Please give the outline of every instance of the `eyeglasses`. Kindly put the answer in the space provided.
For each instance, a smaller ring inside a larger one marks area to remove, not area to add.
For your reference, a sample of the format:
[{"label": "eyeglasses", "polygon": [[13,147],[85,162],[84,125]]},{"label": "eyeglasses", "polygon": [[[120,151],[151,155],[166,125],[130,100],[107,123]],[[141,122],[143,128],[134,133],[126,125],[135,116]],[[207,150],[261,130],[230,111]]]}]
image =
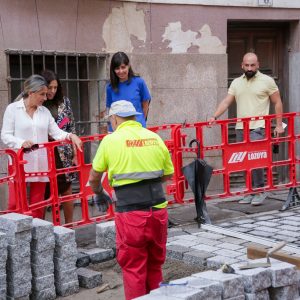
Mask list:
[{"label": "eyeglasses", "polygon": [[28,153],[36,150],[39,149],[39,144],[33,144],[31,147],[27,148],[23,148],[23,152],[26,153]]}]

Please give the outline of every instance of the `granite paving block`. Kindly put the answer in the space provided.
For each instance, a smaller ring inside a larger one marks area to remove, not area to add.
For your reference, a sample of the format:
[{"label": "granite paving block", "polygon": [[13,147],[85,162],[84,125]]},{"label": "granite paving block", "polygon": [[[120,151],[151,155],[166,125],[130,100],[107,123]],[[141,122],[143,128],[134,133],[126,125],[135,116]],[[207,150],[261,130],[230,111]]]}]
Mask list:
[{"label": "granite paving block", "polygon": [[216,240],[204,238],[202,238],[198,236],[197,235],[197,240],[195,241],[197,241],[199,245],[205,245],[214,246],[220,244],[220,240]]},{"label": "granite paving block", "polygon": [[26,296],[30,294],[32,286],[31,285],[31,280],[29,280],[25,282],[24,283],[15,285],[13,284],[9,281],[7,283],[7,295],[13,298],[17,298]]},{"label": "granite paving block", "polygon": [[71,229],[65,227],[59,226],[54,226],[54,230],[55,242],[57,246],[63,246],[70,243],[74,243],[75,239],[75,231]]},{"label": "granite paving block", "polygon": [[78,268],[77,271],[79,283],[80,288],[81,287],[87,288],[89,289],[94,288],[102,284],[102,274],[103,273],[99,272],[85,268]]},{"label": "granite paving block", "polygon": [[245,228],[253,229],[257,228],[257,225],[252,223],[247,223],[243,224],[239,224],[240,227]]},{"label": "granite paving block", "polygon": [[[293,226],[300,227],[300,223],[299,221],[295,221],[283,219],[284,220],[280,220],[281,225],[282,224],[289,225]],[[278,224],[277,225],[278,227]]]},{"label": "granite paving block", "polygon": [[7,237],[6,233],[0,231],[0,248],[1,250],[6,248],[8,243],[7,238]]},{"label": "granite paving block", "polygon": [[261,221],[254,223],[258,226],[257,227],[265,226],[263,227],[273,227],[271,228],[275,227],[278,227],[279,224],[277,222],[267,221]]},{"label": "granite paving block", "polygon": [[282,230],[295,231],[299,231],[299,228],[295,226],[289,225],[281,225],[279,226],[280,230]]},{"label": "granite paving block", "polygon": [[54,234],[54,228],[52,223],[47,221],[36,218],[34,218],[32,222],[32,238],[35,239],[43,239],[49,236],[53,236]]},{"label": "granite paving block", "polygon": [[24,259],[22,258],[30,257],[30,243],[27,243],[20,247],[17,245],[10,245],[10,243],[7,247],[8,253],[8,259],[10,259],[16,261],[16,262],[21,261]]},{"label": "granite paving block", "polygon": [[222,249],[218,250],[212,252],[216,254],[214,255],[217,255],[226,256],[230,258],[235,258],[243,254],[243,253],[236,251],[229,250],[225,249]]},{"label": "granite paving block", "polygon": [[232,244],[241,245],[245,243],[245,240],[241,239],[240,239],[233,237],[231,237],[227,236],[219,240],[221,242],[228,243]]},{"label": "granite paving block", "polygon": [[6,280],[7,278],[6,273],[2,272],[0,274],[0,289],[4,289],[2,288],[6,287]]},{"label": "granite paving block", "polygon": [[21,285],[32,280],[32,274],[30,269],[20,268],[18,272],[14,273],[7,271],[6,275],[7,279],[7,283],[9,283],[12,285],[16,286]]},{"label": "granite paving block", "polygon": [[263,228],[260,228],[260,230],[254,230],[248,233],[255,236],[264,237],[272,237],[273,235],[272,233],[263,231],[262,232]]},{"label": "granite paving block", "polygon": [[173,241],[175,241],[179,239],[181,237],[177,237],[175,236],[173,237],[168,237],[167,240],[167,244]]},{"label": "granite paving block", "polygon": [[270,300],[270,297],[268,289],[260,291],[259,292],[251,293],[245,293],[245,299],[248,300]]},{"label": "granite paving block", "polygon": [[32,218],[33,217],[15,213],[7,213],[9,214],[1,215],[0,218],[0,230],[4,231],[7,235],[11,236],[15,234],[16,233],[28,230],[31,230],[32,226]]},{"label": "granite paving block", "polygon": [[[87,267],[90,263],[90,258],[88,254],[81,252],[78,252],[77,255],[76,265],[78,268]],[[77,250],[79,251],[79,249]]]},{"label": "granite paving block", "polygon": [[77,244],[74,242],[70,243],[69,243],[62,246],[56,245],[54,251],[54,256],[62,259],[66,258],[70,256],[77,256]]},{"label": "granite paving block", "polygon": [[248,218],[250,219],[235,220],[232,221],[232,223],[240,225],[245,224],[253,223],[254,221],[255,220]]},{"label": "granite paving block", "polygon": [[199,245],[195,245],[190,248],[201,251],[206,251],[213,252],[221,249],[220,247],[216,246],[212,246],[201,244],[197,244]]},{"label": "granite paving block", "polygon": [[238,263],[239,261],[238,259],[226,257],[225,256],[217,255],[219,256],[215,256],[208,258],[207,259],[207,267],[210,268],[218,268],[222,266],[222,265],[226,263],[227,264],[231,264]]},{"label": "granite paving block", "polygon": [[229,243],[223,241],[219,244],[215,246],[225,249],[230,250],[236,251],[235,250],[245,249],[246,248],[242,245],[240,245]]},{"label": "granite paving block", "polygon": [[20,297],[13,297],[7,296],[6,300],[30,300],[30,296],[28,295]]},{"label": "granite paving block", "polygon": [[[291,243],[296,241],[299,239],[296,237],[290,237],[279,234],[276,234],[274,237],[274,239],[281,241],[285,241],[289,243]],[[281,233],[280,231],[279,233]]]},{"label": "granite paving block", "polygon": [[76,281],[75,281],[64,283],[55,282],[56,291],[57,295],[65,297],[79,292],[79,284],[77,279]]},{"label": "granite paving block", "polygon": [[180,235],[180,239],[191,241],[198,239],[197,238],[197,236],[195,235],[190,234],[186,234],[181,236]]},{"label": "granite paving block", "polygon": [[176,240],[172,242],[168,243],[171,245],[176,245],[188,247],[194,246],[198,244],[198,241],[196,240],[188,241],[190,240],[177,239],[179,240]]},{"label": "granite paving block", "polygon": [[170,245],[168,246],[167,247],[167,254],[166,254],[168,258],[180,260],[184,259],[183,258],[183,254],[186,252],[190,252],[191,250],[190,248],[182,246],[176,245]]},{"label": "granite paving block", "polygon": [[263,216],[259,216],[254,219],[258,221],[263,221],[272,220],[273,222],[274,216],[270,215],[265,215]]},{"label": "granite paving block", "polygon": [[204,271],[206,272],[197,273],[192,275],[193,277],[202,278],[206,278],[204,279],[215,281],[222,285],[223,291],[222,295],[225,300],[227,298],[239,296],[244,294],[244,289],[242,277],[241,275],[233,274],[229,274],[218,271]]},{"label": "granite paving block", "polygon": [[299,238],[299,232],[297,231],[291,231],[284,230],[280,231],[280,234],[284,236],[286,235],[286,236],[290,237],[294,237]]},{"label": "granite paving block", "polygon": [[[298,281],[297,271],[294,265],[284,262],[279,261],[274,259],[271,259],[271,265],[268,269],[271,275],[272,287],[283,287],[283,286],[296,284]],[[253,262],[260,262],[264,261],[265,263],[265,259],[259,259],[257,260],[253,260]]]},{"label": "granite paving block", "polygon": [[54,273],[54,262],[52,261],[49,262],[44,264],[37,265],[32,263],[31,265],[32,275],[36,277],[41,277],[49,275]]},{"label": "granite paving block", "polygon": [[32,277],[32,289],[36,291],[40,291],[42,290],[54,288],[54,275],[52,274],[41,277]]},{"label": "granite paving block", "polygon": [[182,228],[169,228],[168,231],[168,237],[172,237],[184,235],[186,234],[183,230]]},{"label": "granite paving block", "polygon": [[72,269],[60,272],[56,270],[54,270],[55,283],[56,282],[64,283],[76,281],[78,279],[77,276],[76,268],[75,268],[73,269]]},{"label": "granite paving block", "polygon": [[272,288],[274,287],[269,288],[269,290],[270,298],[273,300],[292,300],[297,299],[298,296],[299,298],[299,294],[298,285],[296,284],[292,285],[290,285],[282,287]]},{"label": "granite paving block", "polygon": [[170,283],[178,284],[182,284],[187,283],[187,286],[192,288],[201,289],[206,293],[206,298],[203,299],[209,299],[217,299],[222,297],[222,293],[223,289],[221,285],[217,282],[209,280],[202,278],[198,278],[191,276],[179,279],[170,281]]},{"label": "granite paving block", "polygon": [[31,250],[38,252],[47,251],[45,250],[54,249],[55,247],[55,242],[54,235],[49,235],[44,238],[38,239],[32,239],[31,244]]},{"label": "granite paving block", "polygon": [[225,237],[224,236],[224,235],[214,233],[208,232],[200,232],[200,233],[196,235],[199,237],[204,238],[217,240]]},{"label": "granite paving block", "polygon": [[[148,294],[137,298],[134,299],[136,300],[158,300],[157,295],[153,294]],[[159,295],[159,300],[177,300],[180,299],[174,296],[160,295]]]},{"label": "granite paving block", "polygon": [[47,250],[42,252],[37,252],[32,250],[31,253],[31,261],[33,264],[42,265],[49,263],[51,261],[53,261],[54,254],[54,250],[52,249]]},{"label": "granite paving block", "polygon": [[270,287],[271,285],[271,278],[269,270],[265,268],[257,268],[244,270],[240,270],[240,268],[239,267],[244,264],[232,264],[234,265],[230,265],[234,268],[236,274],[241,275],[243,280],[244,288],[246,293],[255,293],[266,289]]},{"label": "granite paving block", "polygon": [[110,222],[105,222],[97,224],[96,225],[96,245],[100,248],[107,249],[111,249],[116,248],[115,239],[115,234],[116,236],[115,229],[115,222],[113,221],[108,221]]},{"label": "granite paving block", "polygon": [[53,287],[39,291],[32,290],[30,297],[31,300],[51,300],[56,299],[56,291],[54,285]]},{"label": "granite paving block", "polygon": [[182,230],[186,233],[189,233],[190,235],[199,234],[197,233],[202,232],[202,229],[201,228],[193,227],[191,228],[185,228]]},{"label": "granite paving block", "polygon": [[1,288],[0,291],[0,300],[7,300],[7,295],[6,286],[5,288]]},{"label": "granite paving block", "polygon": [[233,226],[233,223],[227,222],[222,222],[224,223],[219,223],[215,225],[225,228],[228,228]]},{"label": "granite paving block", "polygon": [[198,251],[196,250],[194,251],[187,252],[183,254],[183,261],[190,265],[198,266],[202,266],[206,265],[206,262],[207,258],[211,257],[214,255],[210,253],[205,251]]},{"label": "granite paving block", "polygon": [[238,296],[233,297],[229,298],[226,298],[226,300],[245,300],[245,295],[240,295]]},{"label": "granite paving block", "polygon": [[169,296],[180,299],[191,300],[204,299],[203,297],[207,296],[207,293],[200,289],[191,288],[184,285],[180,285],[176,286],[172,285],[167,285],[169,286],[163,286],[150,292],[150,295],[154,295],[158,298],[155,299],[161,299],[161,296]]},{"label": "granite paving block", "polygon": [[114,251],[111,249],[106,249],[96,248],[92,248],[94,249],[90,249],[82,250],[82,252],[90,256],[90,262],[93,264],[106,261],[114,258]]},{"label": "granite paving block", "polygon": [[0,248],[0,262],[6,262],[8,254],[7,251],[7,246],[4,248]]},{"label": "granite paving block", "polygon": [[21,247],[25,244],[27,244],[31,242],[32,238],[31,230],[25,230],[27,231],[18,232],[13,235],[9,236],[8,239],[8,244],[13,245],[17,245]]},{"label": "granite paving block", "polygon": [[66,259],[62,259],[55,257],[54,258],[54,269],[59,272],[67,271],[68,270],[73,269],[77,266],[76,265],[77,256],[71,256]]},{"label": "granite paving block", "polygon": [[248,228],[244,228],[236,226],[234,227],[229,228],[233,231],[235,231],[245,233],[252,231],[252,230]]},{"label": "granite paving block", "polygon": [[23,263],[18,262],[17,264],[14,260],[12,260],[8,259],[7,261],[6,270],[8,274],[9,275],[13,276],[14,274],[21,273],[27,273],[25,272],[31,273],[31,270],[30,257],[24,257],[23,259]]}]

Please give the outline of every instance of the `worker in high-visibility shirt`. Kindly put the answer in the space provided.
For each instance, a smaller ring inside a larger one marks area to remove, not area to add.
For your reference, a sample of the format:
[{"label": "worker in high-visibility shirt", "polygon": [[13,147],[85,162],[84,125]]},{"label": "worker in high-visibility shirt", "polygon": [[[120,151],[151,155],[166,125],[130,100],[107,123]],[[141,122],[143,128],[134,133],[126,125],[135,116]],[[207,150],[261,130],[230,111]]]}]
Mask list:
[{"label": "worker in high-visibility shirt", "polygon": [[92,165],[89,180],[90,185],[95,194],[99,196],[100,202],[105,201],[103,195],[104,191],[101,185],[101,179],[103,172],[107,171],[110,183],[114,188],[116,196],[116,211],[115,215],[117,260],[122,269],[125,295],[127,300],[147,294],[153,289],[157,288],[162,280],[162,271],[161,267],[165,260],[166,254],[167,229],[168,223],[167,204],[162,185],[163,181],[171,178],[174,170],[169,152],[162,139],[155,133],[142,127],[140,123],[135,121],[135,116],[139,114],[131,103],[123,99],[112,104],[109,112],[109,116],[114,132],[104,137],[98,149]]}]

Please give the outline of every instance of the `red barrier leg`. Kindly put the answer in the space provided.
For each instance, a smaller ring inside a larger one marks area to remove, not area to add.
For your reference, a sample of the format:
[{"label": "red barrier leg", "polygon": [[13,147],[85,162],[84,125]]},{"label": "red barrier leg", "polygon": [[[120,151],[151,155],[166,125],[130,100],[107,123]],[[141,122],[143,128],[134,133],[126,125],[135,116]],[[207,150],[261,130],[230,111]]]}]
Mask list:
[{"label": "red barrier leg", "polygon": [[[46,182],[30,182],[29,202],[30,204],[34,204],[43,200],[44,200],[45,189],[46,187]],[[37,218],[44,219],[45,209],[43,208],[38,209],[32,210],[32,217]]]},{"label": "red barrier leg", "polygon": [[[14,183],[10,182],[8,182],[8,193],[9,191],[8,200],[8,210],[15,210],[16,208],[16,197],[15,192]],[[12,165],[8,165],[8,174],[11,175],[13,171],[13,167]]]}]

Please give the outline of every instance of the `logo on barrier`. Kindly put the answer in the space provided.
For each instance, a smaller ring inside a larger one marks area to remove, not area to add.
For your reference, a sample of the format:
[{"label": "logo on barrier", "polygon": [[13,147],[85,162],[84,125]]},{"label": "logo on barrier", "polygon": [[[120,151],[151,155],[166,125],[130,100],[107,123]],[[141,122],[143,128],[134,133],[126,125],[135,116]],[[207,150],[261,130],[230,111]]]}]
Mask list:
[{"label": "logo on barrier", "polygon": [[244,152],[236,152],[232,154],[228,162],[229,163],[241,163],[244,159],[247,153],[246,151]]},{"label": "logo on barrier", "polygon": [[[247,154],[247,151],[243,151],[245,152],[234,152],[231,156],[228,162],[230,164],[243,162]],[[267,152],[265,151],[257,151],[253,152],[249,152],[247,157],[249,161],[250,160],[254,160],[263,159],[267,158]]]}]

